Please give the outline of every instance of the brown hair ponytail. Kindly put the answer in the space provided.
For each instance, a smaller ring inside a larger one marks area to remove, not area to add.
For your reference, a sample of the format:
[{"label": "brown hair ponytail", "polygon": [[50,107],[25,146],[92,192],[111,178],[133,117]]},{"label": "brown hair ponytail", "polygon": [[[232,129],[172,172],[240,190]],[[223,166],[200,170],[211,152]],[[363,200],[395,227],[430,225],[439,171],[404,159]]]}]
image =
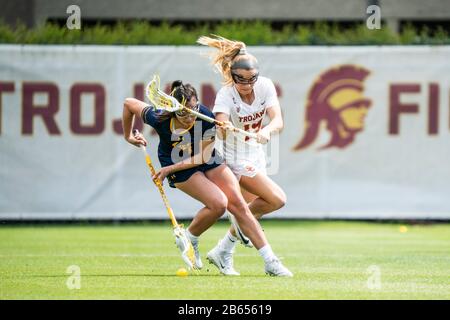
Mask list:
[{"label": "brown hair ponytail", "polygon": [[212,35],[212,37],[205,36],[201,36],[196,42],[200,44],[218,49],[218,51],[211,55],[212,63],[215,67],[222,75],[224,79],[223,84],[226,85],[232,85],[233,81],[231,73],[231,67],[234,61],[238,61],[242,59],[248,59],[252,60],[256,63],[256,58],[250,54],[246,53],[246,46],[244,42],[238,41],[233,41],[216,35]]}]

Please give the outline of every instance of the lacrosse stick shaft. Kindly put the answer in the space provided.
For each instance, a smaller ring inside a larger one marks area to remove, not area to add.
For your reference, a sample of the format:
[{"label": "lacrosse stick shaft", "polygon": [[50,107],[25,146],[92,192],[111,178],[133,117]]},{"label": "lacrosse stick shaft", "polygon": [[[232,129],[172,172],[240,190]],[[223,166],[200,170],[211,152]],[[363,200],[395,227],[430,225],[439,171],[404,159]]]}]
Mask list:
[{"label": "lacrosse stick shaft", "polygon": [[[197,116],[197,117],[202,119],[211,123],[214,123],[220,126],[223,126],[224,124],[223,122],[216,120],[201,113],[191,109],[184,107],[183,106],[183,110],[185,110]],[[240,133],[249,137],[252,138],[256,139],[257,138],[257,134],[256,133],[252,133],[238,128],[233,127],[229,130]]]},{"label": "lacrosse stick shaft", "polygon": [[[154,179],[155,183],[157,186],[162,198],[168,214],[174,228],[178,226],[178,224],[172,209],[167,198],[161,183],[158,179]],[[154,168],[150,157],[146,150],[145,146],[141,145],[140,147],[145,156],[145,159],[148,166],[152,175],[152,178],[156,173],[156,172]]]}]

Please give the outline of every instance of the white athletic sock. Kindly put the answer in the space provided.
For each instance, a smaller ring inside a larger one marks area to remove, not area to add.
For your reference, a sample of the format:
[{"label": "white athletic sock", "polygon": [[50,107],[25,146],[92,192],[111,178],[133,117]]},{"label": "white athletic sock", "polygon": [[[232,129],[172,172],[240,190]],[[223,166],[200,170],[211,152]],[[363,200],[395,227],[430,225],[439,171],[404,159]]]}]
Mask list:
[{"label": "white athletic sock", "polygon": [[227,234],[224,237],[220,242],[219,245],[224,251],[228,252],[232,252],[237,243],[238,239],[231,234],[229,230],[228,230]]},{"label": "white athletic sock", "polygon": [[268,244],[258,250],[260,255],[264,259],[265,263],[267,263],[274,259],[276,257],[272,250],[270,245]]},{"label": "white athletic sock", "polygon": [[189,230],[186,230],[186,234],[189,239],[193,245],[198,243],[199,239],[199,237],[197,236],[193,236],[195,235],[191,234]]}]

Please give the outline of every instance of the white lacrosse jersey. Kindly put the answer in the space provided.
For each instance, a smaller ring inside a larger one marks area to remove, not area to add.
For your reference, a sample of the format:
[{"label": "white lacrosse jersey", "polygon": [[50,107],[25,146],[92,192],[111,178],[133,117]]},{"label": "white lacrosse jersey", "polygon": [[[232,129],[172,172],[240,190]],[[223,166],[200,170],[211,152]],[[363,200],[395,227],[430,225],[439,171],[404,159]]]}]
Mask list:
[{"label": "white lacrosse jersey", "polygon": [[[279,104],[275,87],[272,81],[268,78],[260,76],[253,87],[255,99],[251,105],[243,102],[237,90],[234,86],[228,86],[222,87],[216,95],[215,104],[213,111],[215,113],[224,113],[229,115],[231,123],[236,127],[246,131],[256,133],[261,129],[266,112],[266,109]],[[258,143],[255,139],[247,137],[239,133],[233,133],[228,130],[225,145],[222,140],[216,139],[215,146],[216,150],[223,156],[230,167],[238,177],[242,175],[253,176],[259,171],[265,172],[265,157],[262,145]]]}]

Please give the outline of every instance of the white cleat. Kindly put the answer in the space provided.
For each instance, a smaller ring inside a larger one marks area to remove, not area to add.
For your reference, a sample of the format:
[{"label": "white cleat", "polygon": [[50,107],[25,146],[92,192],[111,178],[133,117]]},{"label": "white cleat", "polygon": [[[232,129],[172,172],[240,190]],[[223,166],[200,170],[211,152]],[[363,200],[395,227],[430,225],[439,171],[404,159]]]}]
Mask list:
[{"label": "white cleat", "polygon": [[253,248],[253,245],[250,239],[246,236],[244,234],[240,228],[235,217],[231,213],[227,212],[228,217],[235,230],[236,236],[243,245],[250,248]]},{"label": "white cleat", "polygon": [[270,261],[270,262],[265,264],[265,273],[271,276],[288,277],[293,277],[293,274],[285,267],[283,265],[279,259],[275,258]]},{"label": "white cleat", "polygon": [[228,252],[221,250],[219,246],[217,246],[210,251],[209,251],[207,255],[207,259],[210,263],[215,265],[219,270],[223,274],[227,276],[239,276],[240,274],[234,269],[233,264],[233,252]]},{"label": "white cleat", "polygon": [[195,261],[194,268],[198,269],[202,269],[203,265],[203,263],[202,263],[198,247],[198,243],[199,242],[195,243],[191,241],[194,251],[195,257]]},{"label": "white cleat", "polygon": [[182,226],[178,226],[173,230],[175,238],[175,242],[181,253],[182,258],[186,264],[189,270],[190,269],[196,269],[196,259],[194,249],[192,245],[185,232],[185,230]]}]

